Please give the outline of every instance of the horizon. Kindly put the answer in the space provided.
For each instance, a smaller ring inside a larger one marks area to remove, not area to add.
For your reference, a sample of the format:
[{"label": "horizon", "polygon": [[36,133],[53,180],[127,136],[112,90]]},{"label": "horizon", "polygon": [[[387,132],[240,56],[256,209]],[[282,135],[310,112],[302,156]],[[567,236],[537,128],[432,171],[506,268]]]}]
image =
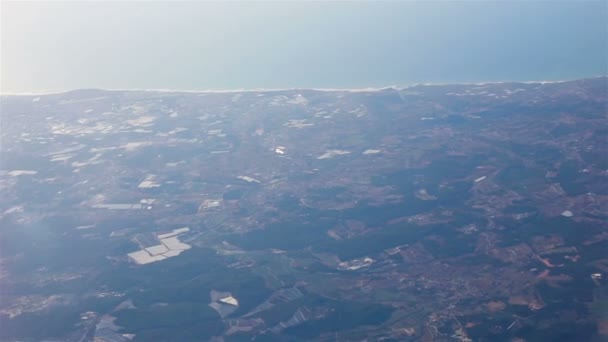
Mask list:
[{"label": "horizon", "polygon": [[590,80],[603,78],[608,79],[608,75],[596,76],[570,79],[556,80],[507,81],[467,82],[449,82],[443,83],[439,82],[425,83],[416,83],[408,85],[390,85],[379,87],[345,88],[309,88],[303,87],[281,88],[265,88],[221,89],[161,89],[149,88],[151,89],[126,88],[122,89],[118,88],[114,89],[106,88],[77,88],[54,92],[24,92],[4,93],[0,91],[0,96],[34,96],[57,95],[66,94],[71,92],[86,91],[123,92],[146,92],[169,93],[207,93],[211,94],[255,92],[275,92],[300,90],[307,91],[332,92],[374,92],[386,90],[395,90],[400,91],[419,86],[439,86],[462,85],[474,85],[479,86],[484,85],[507,84],[553,84],[573,82],[584,80]]}]

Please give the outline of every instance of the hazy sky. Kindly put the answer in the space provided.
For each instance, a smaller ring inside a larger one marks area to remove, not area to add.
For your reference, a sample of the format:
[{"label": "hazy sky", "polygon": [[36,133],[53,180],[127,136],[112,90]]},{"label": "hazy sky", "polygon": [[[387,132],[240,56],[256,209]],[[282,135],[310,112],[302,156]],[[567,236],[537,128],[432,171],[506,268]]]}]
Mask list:
[{"label": "hazy sky", "polygon": [[469,82],[511,80],[555,80],[605,75],[607,71],[608,49],[608,6],[606,1],[588,2],[581,1],[565,2],[533,1],[507,2],[458,1],[442,2],[229,2],[11,2],[1,1],[1,92],[33,92],[56,91],[80,88],[145,88],[212,89],[307,87],[369,87],[431,82]]}]

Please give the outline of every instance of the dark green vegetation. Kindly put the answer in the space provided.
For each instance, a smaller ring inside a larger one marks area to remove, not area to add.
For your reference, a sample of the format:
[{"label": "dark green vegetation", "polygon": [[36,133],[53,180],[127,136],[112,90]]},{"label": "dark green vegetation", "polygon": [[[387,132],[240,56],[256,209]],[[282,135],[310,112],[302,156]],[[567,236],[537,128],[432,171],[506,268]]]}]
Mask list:
[{"label": "dark green vegetation", "polygon": [[393,309],[386,306],[375,304],[368,304],[353,302],[339,302],[323,300],[317,300],[316,303],[312,301],[311,305],[316,304],[323,308],[329,308],[330,312],[323,318],[316,320],[312,320],[305,323],[286,330],[285,333],[305,339],[313,339],[323,333],[335,332],[338,333],[342,331],[352,329],[363,326],[372,326],[380,324],[389,318]]},{"label": "dark green vegetation", "polygon": [[135,333],[138,341],[149,341],[153,340],[174,341],[199,341],[220,334],[224,328],[222,321],[214,310],[205,303],[194,300],[185,302],[158,303],[157,305],[145,306],[141,308],[121,311],[116,314],[118,324],[125,327],[128,327],[129,331]]}]

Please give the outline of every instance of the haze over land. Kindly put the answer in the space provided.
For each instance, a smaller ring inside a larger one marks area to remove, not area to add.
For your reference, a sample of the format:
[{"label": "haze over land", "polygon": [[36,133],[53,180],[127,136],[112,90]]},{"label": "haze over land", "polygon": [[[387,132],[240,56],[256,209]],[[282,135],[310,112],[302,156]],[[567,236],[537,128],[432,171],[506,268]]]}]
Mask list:
[{"label": "haze over land", "polygon": [[207,93],[83,90],[47,95],[0,97],[3,122],[0,161],[0,327],[0,340],[199,341],[215,337],[228,341],[256,340],[287,341],[379,340],[428,341],[450,338],[466,341],[598,341],[608,336],[608,171],[607,77],[555,83],[515,83],[427,86],[359,92],[299,90]]}]

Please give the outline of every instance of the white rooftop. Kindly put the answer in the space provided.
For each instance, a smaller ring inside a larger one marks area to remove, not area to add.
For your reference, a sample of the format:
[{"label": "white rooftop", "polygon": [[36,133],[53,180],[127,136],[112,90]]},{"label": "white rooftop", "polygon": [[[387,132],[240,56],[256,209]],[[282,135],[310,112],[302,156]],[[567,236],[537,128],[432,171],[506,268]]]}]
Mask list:
[{"label": "white rooftop", "polygon": [[234,306],[238,306],[238,302],[237,299],[232,296],[229,296],[219,299],[220,302]]}]

